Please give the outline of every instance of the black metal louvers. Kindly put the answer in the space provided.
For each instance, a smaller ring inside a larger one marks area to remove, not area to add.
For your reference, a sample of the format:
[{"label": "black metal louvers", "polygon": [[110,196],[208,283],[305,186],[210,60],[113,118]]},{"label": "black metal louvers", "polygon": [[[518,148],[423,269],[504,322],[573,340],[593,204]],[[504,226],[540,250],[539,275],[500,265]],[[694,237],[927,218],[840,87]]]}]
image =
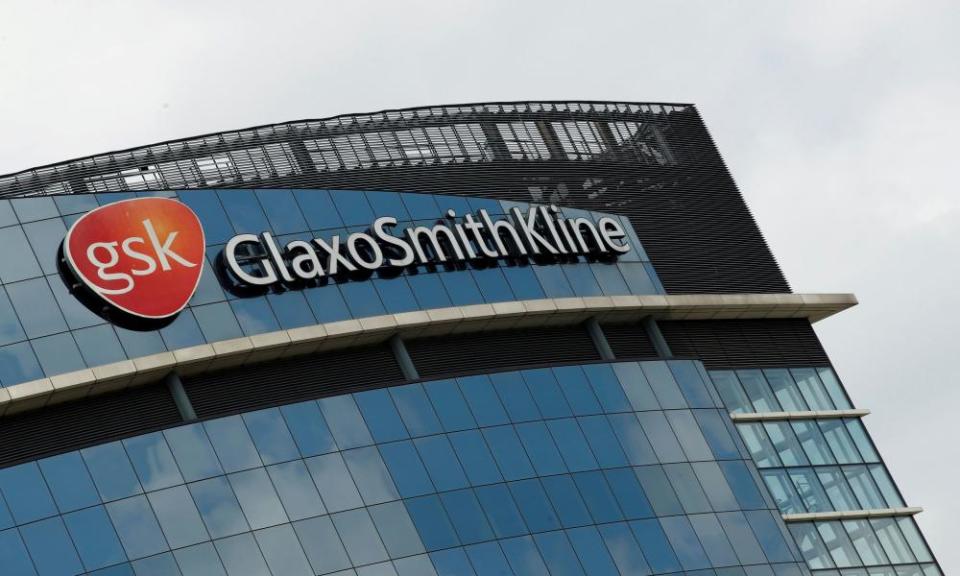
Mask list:
[{"label": "black metal louvers", "polygon": [[608,343],[617,359],[657,358],[658,354],[647,332],[641,323],[618,323],[616,324],[602,324],[602,329]]},{"label": "black metal louvers", "polygon": [[415,339],[406,341],[407,349],[421,377],[428,378],[444,375],[484,371],[556,363],[598,360],[600,356],[586,330],[581,326],[559,326],[551,327],[485,332],[466,335],[453,335]]},{"label": "black metal louvers", "polygon": [[509,102],[443,106],[348,115],[265,126],[178,140],[40,167],[0,177],[0,198],[75,193],[220,188],[328,188],[464,195],[561,205],[628,215],[669,293],[783,293],[790,289],[693,105],[603,102]]},{"label": "black metal louvers", "polygon": [[761,320],[659,321],[658,325],[674,356],[701,358],[708,369],[741,368],[761,368],[811,366],[829,366],[830,362],[809,321],[805,319],[771,319]]},{"label": "black metal louvers", "polygon": [[204,419],[333,395],[343,394],[404,381],[403,376],[393,354],[386,345],[335,351],[313,355],[294,357],[261,364],[183,378],[184,386],[198,418]]},{"label": "black metal louvers", "polygon": [[180,422],[180,415],[167,388],[160,383],[92,397],[83,400],[48,406],[43,409],[0,419],[0,468],[15,464],[98,444],[129,437],[172,426]]}]

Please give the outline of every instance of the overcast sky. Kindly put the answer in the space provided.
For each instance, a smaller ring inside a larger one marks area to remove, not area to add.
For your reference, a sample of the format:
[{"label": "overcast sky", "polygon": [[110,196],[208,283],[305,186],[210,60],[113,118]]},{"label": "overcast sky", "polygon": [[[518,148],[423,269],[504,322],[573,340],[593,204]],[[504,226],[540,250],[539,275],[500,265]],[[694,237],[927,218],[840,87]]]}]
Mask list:
[{"label": "overcast sky", "polygon": [[960,160],[960,5],[956,2],[681,2],[441,1],[437,2],[127,1],[52,2],[0,0],[0,174],[81,156],[199,134],[274,122],[419,105],[522,99],[578,99],[693,102],[698,107],[791,284],[796,292],[855,292],[861,305],[815,326],[857,406],[873,410],[866,422],[909,503],[927,508],[918,519],[947,573],[960,569],[956,540],[960,462],[955,415],[960,405],[957,282],[960,278],[960,196],[951,173]]}]

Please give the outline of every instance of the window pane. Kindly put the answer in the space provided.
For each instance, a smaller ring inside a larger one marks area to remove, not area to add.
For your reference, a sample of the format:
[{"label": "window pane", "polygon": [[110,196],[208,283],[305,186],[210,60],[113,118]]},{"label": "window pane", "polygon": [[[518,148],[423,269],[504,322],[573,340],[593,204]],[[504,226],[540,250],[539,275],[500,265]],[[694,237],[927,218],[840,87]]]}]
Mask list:
[{"label": "window pane", "polygon": [[340,539],[329,517],[325,516],[294,523],[294,528],[301,541],[307,543],[304,549],[315,574],[325,574],[350,567],[350,561]]},{"label": "window pane", "polygon": [[497,538],[516,536],[528,532],[521,515],[506,485],[500,484],[478,488],[474,491],[483,508]]},{"label": "window pane", "polygon": [[215,545],[229,576],[268,576],[270,573],[254,538],[251,534],[242,534],[214,542]]},{"label": "window pane", "polygon": [[736,373],[742,385],[756,412],[776,412],[782,410],[760,370],[738,370]]},{"label": "window pane", "polygon": [[390,557],[395,558],[423,553],[425,549],[421,541],[411,518],[402,502],[392,502],[368,508],[372,519],[377,528]]},{"label": "window pane", "polygon": [[90,508],[64,516],[65,524],[72,538],[84,566],[88,570],[93,570],[128,560],[105,509],[101,505]]},{"label": "window pane", "polygon": [[726,407],[731,413],[745,413],[754,411],[753,406],[746,394],[742,388],[740,383],[733,371],[711,371],[710,376]]},{"label": "window pane", "polygon": [[108,501],[122,498],[141,493],[142,490],[125,451],[120,442],[115,442],[81,450],[81,453],[103,500]]},{"label": "window pane", "polygon": [[171,549],[199,543],[209,539],[195,504],[186,487],[180,486],[152,493],[147,495]]},{"label": "window pane", "polygon": [[493,539],[493,532],[487,521],[478,501],[472,490],[467,489],[441,494],[440,497],[449,518],[461,542],[467,544]]},{"label": "window pane", "polygon": [[52,518],[42,521],[22,526],[20,532],[40,575],[79,574],[83,569],[74,547],[60,518]]},{"label": "window pane", "polygon": [[219,538],[250,530],[235,495],[225,477],[216,477],[195,483],[188,486],[206,527],[212,538]]},{"label": "window pane", "polygon": [[400,497],[388,471],[375,447],[368,447],[343,452],[342,454],[363,500],[364,504],[368,506],[398,499]]},{"label": "window pane", "polygon": [[223,473],[212,447],[201,424],[192,424],[186,426],[165,430],[163,434],[176,460],[185,481],[190,482],[219,475]]},{"label": "window pane", "polygon": [[295,445],[292,437],[278,409],[274,408],[247,413],[242,416],[244,421],[264,464],[267,465],[291,460],[299,457],[299,453]]},{"label": "window pane", "polygon": [[281,407],[281,411],[302,456],[307,457],[328,453],[337,449],[336,445],[316,402],[310,401]]},{"label": "window pane", "polygon": [[162,433],[158,432],[124,440],[123,443],[142,485],[146,491],[156,490],[183,483],[183,479]]},{"label": "window pane", "polygon": [[816,371],[811,368],[803,368],[801,369],[792,369],[791,372],[807,404],[811,410],[832,410],[835,408],[825,388],[817,375]]},{"label": "window pane", "polygon": [[807,405],[803,397],[788,370],[784,369],[770,369],[763,371],[767,381],[774,393],[783,409],[787,411],[803,411],[808,409]]},{"label": "window pane", "polygon": [[340,454],[335,453],[308,459],[306,463],[321,494],[324,504],[329,511],[334,512],[363,506],[363,502]]},{"label": "window pane", "polygon": [[99,496],[79,452],[73,452],[38,461],[40,468],[60,511],[67,512],[91,506],[99,503]]},{"label": "window pane", "polygon": [[57,509],[36,463],[28,463],[0,470],[0,487],[17,524],[23,524],[57,514]]},{"label": "window pane", "polygon": [[148,501],[143,495],[110,503],[105,505],[129,559],[135,559],[153,555],[169,549]]},{"label": "window pane", "polygon": [[292,520],[297,520],[327,513],[316,487],[304,463],[298,460],[269,467],[267,471],[278,493],[280,499],[288,517]]},{"label": "window pane", "polygon": [[272,573],[293,576],[313,576],[313,572],[294,531],[290,525],[283,525],[254,532],[257,542]]}]

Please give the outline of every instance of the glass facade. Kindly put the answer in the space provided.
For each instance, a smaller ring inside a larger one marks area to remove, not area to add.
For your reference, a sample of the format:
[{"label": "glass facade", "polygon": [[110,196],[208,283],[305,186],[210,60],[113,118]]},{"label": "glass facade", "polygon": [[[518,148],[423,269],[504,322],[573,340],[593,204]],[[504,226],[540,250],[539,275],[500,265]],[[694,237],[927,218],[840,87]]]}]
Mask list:
[{"label": "glass facade", "polygon": [[600,363],[478,375],[397,386],[261,410],[142,435],[0,470],[0,565],[5,576],[128,575],[276,576],[334,574],[364,576],[600,574],[797,575],[807,573],[801,558],[726,415],[700,363],[679,361]]},{"label": "glass facade", "polygon": [[[874,511],[903,508],[905,503],[885,467],[860,418],[787,419],[737,423],[736,427],[770,494],[783,514]],[[817,521],[790,522],[789,528],[808,566],[818,574],[924,576],[941,574],[912,517],[891,516]],[[710,377],[728,409],[734,414],[844,410],[853,408],[832,368],[720,370],[710,372]]]},{"label": "glass facade", "polygon": [[[168,327],[146,332],[127,330],[107,323],[72,296],[58,272],[58,250],[66,231],[82,214],[101,205],[133,197],[135,193],[40,197],[0,201],[0,374],[0,386],[5,387],[30,380],[190,346],[261,333],[347,319],[470,304],[563,297],[663,293],[663,289],[627,217],[613,215],[626,229],[632,250],[613,263],[572,259],[565,263],[544,265],[504,261],[437,268],[432,266],[405,269],[401,275],[376,275],[368,280],[333,279],[324,285],[298,290],[275,291],[258,297],[239,297],[223,289],[212,266],[227,240],[236,234],[270,232],[282,243],[365,230],[378,216],[390,215],[398,219],[397,234],[412,225],[432,225],[451,208],[460,216],[484,209],[493,217],[502,216],[513,206],[525,209],[525,203],[425,194],[328,190],[237,190],[139,192],[135,195],[161,195],[179,198],[200,217],[207,241],[207,260],[198,288],[189,305]],[[597,220],[601,214],[564,208],[564,216]]]}]

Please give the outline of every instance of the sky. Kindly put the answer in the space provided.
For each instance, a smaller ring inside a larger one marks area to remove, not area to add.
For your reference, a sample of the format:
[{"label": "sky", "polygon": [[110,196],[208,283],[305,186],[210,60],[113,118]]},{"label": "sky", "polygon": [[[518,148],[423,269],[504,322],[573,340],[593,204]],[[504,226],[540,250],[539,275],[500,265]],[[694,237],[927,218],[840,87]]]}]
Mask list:
[{"label": "sky", "polygon": [[865,421],[909,504],[926,507],[917,519],[947,574],[960,569],[960,549],[952,545],[960,510],[956,489],[960,463],[951,408],[959,406],[960,317],[954,296],[960,275],[960,197],[950,175],[959,158],[954,134],[960,129],[960,6],[956,1],[625,1],[345,2],[244,1],[0,1],[0,174],[77,157],[199,134],[284,121],[411,106],[500,100],[581,99],[695,103],[795,292],[854,292],[861,305],[815,326],[856,405],[873,411]]}]

